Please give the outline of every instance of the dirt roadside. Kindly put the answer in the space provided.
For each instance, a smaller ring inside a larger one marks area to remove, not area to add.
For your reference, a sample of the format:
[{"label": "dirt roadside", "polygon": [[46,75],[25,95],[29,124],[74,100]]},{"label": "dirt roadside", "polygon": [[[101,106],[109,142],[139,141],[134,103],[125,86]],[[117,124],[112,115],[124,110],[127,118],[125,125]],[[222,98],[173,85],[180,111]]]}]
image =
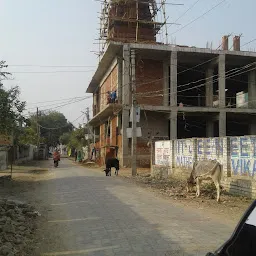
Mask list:
[{"label": "dirt roadside", "polygon": [[22,166],[14,166],[12,179],[7,175],[10,175],[10,169],[4,172],[0,172],[0,255],[12,256],[17,255],[21,256],[34,255],[35,249],[39,246],[40,240],[39,236],[40,230],[39,228],[43,222],[47,213],[47,209],[44,207],[45,203],[40,198],[37,194],[40,189],[41,181],[52,178],[52,173],[49,172],[48,167],[48,162],[37,163],[33,162]]}]

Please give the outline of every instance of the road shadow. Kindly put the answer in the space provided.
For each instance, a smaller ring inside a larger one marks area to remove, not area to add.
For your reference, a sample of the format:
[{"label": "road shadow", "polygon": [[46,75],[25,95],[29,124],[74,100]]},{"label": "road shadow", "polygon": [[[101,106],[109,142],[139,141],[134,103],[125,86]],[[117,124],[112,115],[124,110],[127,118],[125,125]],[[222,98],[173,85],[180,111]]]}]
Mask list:
[{"label": "road shadow", "polygon": [[[181,237],[168,238],[158,231],[159,226],[155,224],[150,223],[132,209],[133,208],[119,199],[119,198],[109,191],[109,186],[114,186],[119,184],[110,182],[111,177],[101,176],[95,177],[87,176],[68,177],[36,182],[26,182],[14,181],[4,188],[0,187],[0,196],[3,197],[7,195],[10,199],[14,198],[23,201],[27,201],[35,205],[43,216],[38,221],[38,228],[36,248],[33,255],[41,255],[45,253],[64,252],[57,255],[87,255],[91,256],[112,255],[165,256],[189,256],[204,255],[199,249],[197,252],[197,245],[184,245]],[[184,251],[183,246],[191,248],[191,252]],[[65,222],[65,220],[81,220],[75,221]],[[63,219],[64,222],[57,222]],[[180,227],[181,231],[185,227]],[[48,221],[54,221],[50,224]]]}]

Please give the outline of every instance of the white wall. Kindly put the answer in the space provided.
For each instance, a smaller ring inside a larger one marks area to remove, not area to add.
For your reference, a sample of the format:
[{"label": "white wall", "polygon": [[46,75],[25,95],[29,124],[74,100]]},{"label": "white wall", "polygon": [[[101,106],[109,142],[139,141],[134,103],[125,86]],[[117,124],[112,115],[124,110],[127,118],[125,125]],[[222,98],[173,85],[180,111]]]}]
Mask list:
[{"label": "white wall", "polygon": [[[244,136],[240,137],[206,138],[194,138],[170,141],[173,150],[170,154],[169,168],[172,169],[169,173],[178,173],[181,175],[187,175],[189,174],[195,160],[216,159],[222,164],[223,173],[222,184],[226,189],[232,193],[256,198],[256,136]],[[160,157],[155,152],[155,158],[156,166],[163,167],[167,167],[167,163],[159,161]],[[161,142],[156,142],[154,146],[160,148]]]},{"label": "white wall", "polygon": [[1,170],[6,170],[7,168],[7,160],[8,152],[6,151],[1,151],[0,149],[0,170],[3,171]]}]

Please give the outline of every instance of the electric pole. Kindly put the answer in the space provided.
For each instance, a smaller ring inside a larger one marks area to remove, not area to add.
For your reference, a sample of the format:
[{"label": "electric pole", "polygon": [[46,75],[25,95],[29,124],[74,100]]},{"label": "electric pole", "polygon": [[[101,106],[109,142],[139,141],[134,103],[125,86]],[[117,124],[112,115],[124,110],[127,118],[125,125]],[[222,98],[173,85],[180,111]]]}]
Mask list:
[{"label": "electric pole", "polygon": [[135,97],[136,89],[136,81],[135,68],[136,70],[135,61],[135,50],[131,50],[131,81],[132,89],[131,87],[132,95],[132,152],[131,156],[132,156],[131,160],[132,172],[132,176],[136,176],[137,172],[137,120],[136,116],[137,108],[136,95]]},{"label": "electric pole", "polygon": [[87,126],[86,124],[87,129],[88,139],[88,144],[90,148],[90,136],[88,136],[92,134],[90,134],[89,121],[89,107],[87,107],[86,110],[85,115],[86,113],[87,122]]},{"label": "electric pole", "polygon": [[37,106],[36,116],[36,120],[37,134],[37,161],[39,158],[39,143],[40,138],[39,135],[40,137],[39,133],[40,132],[39,128],[40,130],[38,122],[39,112],[38,108]]},{"label": "electric pole", "polygon": [[87,124],[86,124],[88,139],[88,143],[87,141],[88,145],[88,159],[90,156],[90,140],[91,142],[90,138],[91,134],[91,130],[89,126],[89,119],[90,121],[89,112],[89,107],[87,107],[86,110],[85,114],[87,119]]}]

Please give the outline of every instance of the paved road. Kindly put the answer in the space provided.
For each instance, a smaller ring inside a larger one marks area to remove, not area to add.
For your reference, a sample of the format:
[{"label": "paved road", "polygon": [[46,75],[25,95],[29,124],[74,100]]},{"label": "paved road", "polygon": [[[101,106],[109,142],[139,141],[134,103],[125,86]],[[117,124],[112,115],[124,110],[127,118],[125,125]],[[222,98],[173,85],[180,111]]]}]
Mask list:
[{"label": "paved road", "polygon": [[116,255],[124,256],[133,255],[143,256],[158,255],[204,255],[209,251],[216,249],[230,234],[232,228],[214,221],[200,214],[195,210],[184,208],[165,199],[159,197],[148,191],[115,177],[105,177],[103,173],[77,166],[68,160],[62,160],[58,169],[51,169],[55,177],[44,182],[42,187],[44,191],[40,192],[49,206],[49,212],[47,216],[47,224],[43,229],[45,238],[42,242],[40,250],[45,256],[62,255],[74,255],[105,256]]}]

